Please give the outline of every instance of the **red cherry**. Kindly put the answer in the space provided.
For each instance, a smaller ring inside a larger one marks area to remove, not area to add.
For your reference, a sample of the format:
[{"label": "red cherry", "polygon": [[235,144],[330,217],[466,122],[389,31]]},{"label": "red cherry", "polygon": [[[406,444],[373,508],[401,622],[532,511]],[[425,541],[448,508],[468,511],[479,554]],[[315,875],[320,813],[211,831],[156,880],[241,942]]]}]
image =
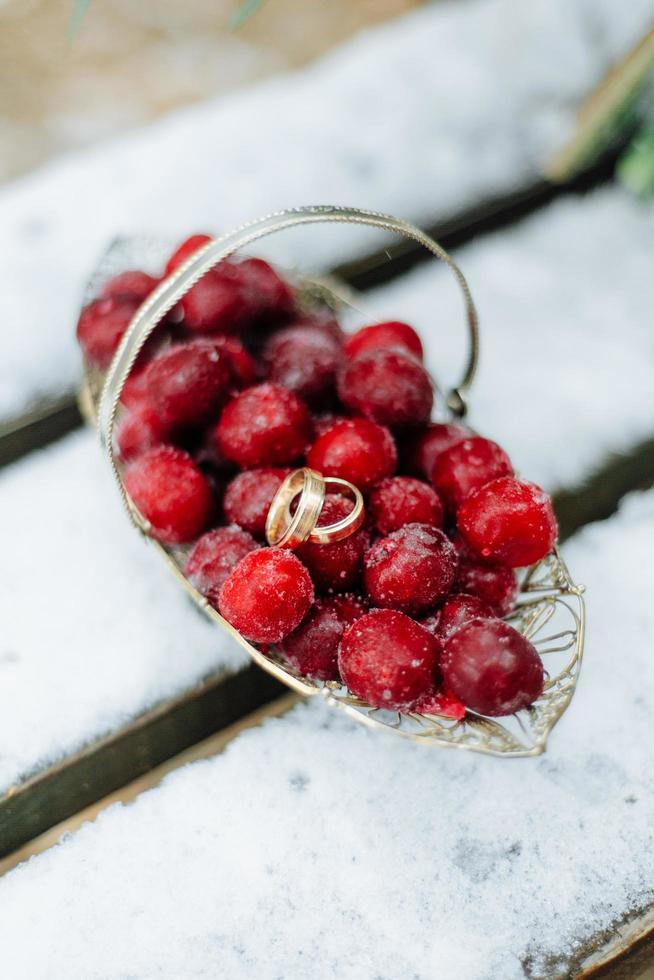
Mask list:
[{"label": "red cherry", "polygon": [[431,479],[434,486],[451,512],[455,512],[469,494],[492,480],[512,473],[512,467],[509,457],[496,442],[477,436],[473,436],[457,443],[440,453],[434,463]]},{"label": "red cherry", "polygon": [[435,715],[447,717],[459,721],[465,717],[466,710],[464,703],[445,687],[442,685],[420,698],[412,707],[411,712],[422,715]]},{"label": "red cherry", "polygon": [[308,328],[313,330],[317,330],[331,339],[342,349],[345,336],[344,332],[334,314],[328,310],[319,309],[313,312],[294,317],[290,326],[297,328]]},{"label": "red cherry", "polygon": [[[342,592],[352,587],[359,578],[365,549],[369,541],[365,530],[361,529],[340,541],[322,545],[307,541],[297,549],[297,555],[308,568],[317,589],[322,592],[329,591]],[[340,495],[328,494],[325,499],[317,526],[326,526],[342,519],[352,511],[352,502]]]},{"label": "red cherry", "polygon": [[120,398],[122,405],[139,408],[148,398],[148,389],[145,372],[152,359],[162,350],[161,339],[158,335],[153,335],[146,341],[129,373],[122,390]]},{"label": "red cherry", "polygon": [[409,707],[419,698],[432,688],[437,677],[441,646],[439,640],[403,613],[390,610],[374,610],[358,620],[346,630],[342,638],[338,661],[342,679],[352,693],[374,707],[402,710]]},{"label": "red cherry", "polygon": [[231,373],[228,360],[214,343],[204,341],[176,345],[168,349],[151,361],[146,370],[145,384],[150,402],[157,411],[163,423],[169,425],[188,425],[199,424],[217,415],[220,408],[229,396]]},{"label": "red cherry", "polygon": [[166,446],[152,449],[146,452],[129,465],[125,474],[125,485],[127,492],[141,513],[152,525],[151,535],[166,544],[181,544],[195,539],[205,528],[211,516],[212,498],[209,484],[189,455],[181,450]]},{"label": "red cherry", "polygon": [[366,554],[364,562],[364,582],[366,590],[375,605],[397,609],[412,614],[420,614],[431,608],[448,594],[454,582],[458,560],[456,550],[443,532],[423,524],[409,524],[376,542]]},{"label": "red cherry", "polygon": [[398,321],[386,321],[362,327],[347,339],[344,344],[344,351],[347,357],[355,357],[370,350],[390,348],[404,350],[421,362],[423,358],[423,348],[420,338],[414,329],[408,324]]},{"label": "red cherry", "polygon": [[433,403],[433,392],[429,377],[423,366],[414,358],[401,351],[389,349],[378,349],[369,351],[347,361],[339,375],[338,392],[343,403],[354,412],[374,421],[392,427],[399,427],[422,424],[429,419]]},{"label": "red cherry", "polygon": [[303,675],[322,680],[335,680],[339,679],[338,666],[338,650],[344,630],[369,610],[363,598],[352,595],[343,595],[317,600],[312,609],[297,629],[282,642],[281,647],[289,662]]},{"label": "red cherry", "polygon": [[397,461],[397,454],[393,438],[387,429],[365,419],[351,419],[337,422],[318,438],[307,454],[308,465],[326,476],[333,476],[350,481],[364,493],[381,479],[394,471]]},{"label": "red cherry", "polygon": [[260,468],[242,472],[233,478],[227,487],[223,501],[223,506],[226,518],[232,523],[236,524],[257,538],[264,539],[266,520],[271,503],[281,484],[291,470],[280,468]]},{"label": "red cherry", "polygon": [[346,421],[345,417],[341,415],[336,415],[333,413],[325,412],[312,416],[313,431],[316,439],[323,435],[333,427],[337,422]]},{"label": "red cherry", "polygon": [[250,534],[238,527],[223,527],[206,532],[198,541],[189,556],[185,566],[185,574],[198,591],[204,595],[214,607],[218,609],[218,597],[223,584],[237,563],[251,551],[259,547],[257,543]]},{"label": "red cherry", "polygon": [[467,594],[475,596],[492,609],[495,616],[502,617],[508,615],[514,607],[518,592],[518,579],[513,569],[472,559],[469,555],[460,551],[459,566],[455,583],[455,587]]},{"label": "red cherry", "polygon": [[102,371],[107,369],[140,303],[129,295],[95,299],[82,310],[77,327],[77,338],[86,359],[94,367]]},{"label": "red cherry", "polygon": [[310,327],[291,326],[274,334],[264,347],[263,356],[268,365],[268,379],[295,392],[311,405],[322,404],[331,400],[335,393],[336,374],[341,361],[340,347],[326,332]]},{"label": "red cherry", "polygon": [[218,447],[226,458],[245,468],[267,465],[280,465],[291,463],[303,454],[310,437],[310,417],[305,405],[295,394],[280,386],[266,383],[243,390],[224,409],[215,431]]},{"label": "red cherry", "polygon": [[252,386],[257,381],[258,373],[256,363],[239,339],[229,336],[216,335],[211,337],[209,342],[224,354],[231,370],[233,379],[236,383],[236,387],[241,388]]},{"label": "red cherry", "polygon": [[403,465],[408,473],[420,475],[430,480],[435,458],[451,446],[474,434],[471,429],[460,423],[432,423],[413,435],[408,437],[403,450]]},{"label": "red cherry", "polygon": [[371,493],[369,501],[369,511],[374,526],[380,533],[385,534],[398,529],[409,523],[421,523],[436,527],[442,527],[444,512],[443,506],[437,493],[427,484],[415,478],[398,476],[385,479],[379,483]]},{"label": "red cherry", "polygon": [[476,596],[460,593],[448,597],[438,611],[431,617],[421,622],[423,626],[443,639],[447,638],[473,618],[493,618],[494,614],[490,607]]},{"label": "red cherry", "polygon": [[257,643],[277,643],[282,640],[298,626],[312,605],[314,598],[313,586],[308,572],[295,555],[284,549],[261,548],[246,555],[233,570],[222,587],[219,597],[219,608],[221,615],[237,629],[247,640]]},{"label": "red cherry", "polygon": [[157,412],[147,401],[143,400],[140,404],[136,405],[125,413],[117,427],[116,434],[116,442],[120,458],[124,461],[130,461],[148,450],[165,443],[169,435],[169,427],[163,424]]},{"label": "red cherry", "polygon": [[171,256],[168,261],[165,268],[165,277],[170,275],[202,247],[207,244],[212,240],[210,235],[199,233],[191,236],[184,241],[175,251]]},{"label": "red cherry", "polygon": [[511,714],[533,703],[542,693],[544,682],[544,669],[541,659],[532,644],[508,624],[498,619],[472,619],[444,642],[441,666],[445,683],[464,703],[468,708],[483,715],[498,716]]},{"label": "red cherry", "polygon": [[240,262],[238,267],[248,305],[248,311],[251,316],[277,316],[287,314],[293,311],[295,304],[295,294],[292,288],[269,263],[259,258],[248,258]]},{"label": "red cherry", "polygon": [[184,327],[195,333],[214,333],[227,334],[237,332],[249,318],[250,308],[239,266],[224,259],[203,276],[180,301],[184,316]]},{"label": "red cherry", "polygon": [[528,566],[540,560],[552,550],[557,538],[557,523],[549,496],[539,487],[534,484],[523,482],[514,477],[506,476],[492,481],[470,495],[460,507],[457,517],[457,526],[465,542],[473,551],[484,559],[514,567]]},{"label": "red cherry", "polygon": [[142,271],[134,270],[121,273],[108,280],[102,288],[100,295],[103,299],[118,296],[127,296],[142,303],[159,284],[159,280]]}]

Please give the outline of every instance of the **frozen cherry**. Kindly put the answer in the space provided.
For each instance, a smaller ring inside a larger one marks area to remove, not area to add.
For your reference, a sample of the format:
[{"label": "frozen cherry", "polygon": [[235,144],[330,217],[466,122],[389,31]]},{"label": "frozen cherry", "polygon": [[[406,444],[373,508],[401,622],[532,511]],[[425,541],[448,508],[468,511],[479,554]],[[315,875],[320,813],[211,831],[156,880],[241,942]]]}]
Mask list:
[{"label": "frozen cherry", "polygon": [[183,264],[202,247],[207,244],[212,240],[210,235],[199,233],[191,236],[184,241],[175,251],[171,256],[168,261],[165,268],[165,275],[169,276],[179,267]]},{"label": "frozen cherry", "polygon": [[243,390],[224,409],[215,431],[218,446],[226,458],[245,468],[267,465],[280,465],[291,463],[303,454],[310,437],[311,425],[309,413],[305,405],[295,394],[280,386],[266,383]]},{"label": "frozen cherry", "polygon": [[363,418],[338,421],[316,440],[307,455],[308,465],[324,475],[346,479],[365,492],[381,479],[391,474],[396,468],[397,454],[393,438],[387,429]]},{"label": "frozen cherry", "polygon": [[152,536],[167,544],[181,544],[195,539],[206,527],[211,515],[212,497],[209,484],[189,455],[181,450],[166,446],[149,450],[128,466],[125,475],[126,490],[140,512],[152,525]]},{"label": "frozen cherry", "polygon": [[239,266],[224,259],[203,276],[180,301],[184,314],[184,324],[187,329],[195,333],[236,333],[247,320],[250,313],[250,308]]},{"label": "frozen cherry", "polygon": [[431,474],[436,457],[451,446],[473,435],[473,431],[461,423],[432,423],[409,437],[404,443],[402,455],[403,459],[403,465],[407,472],[431,479]]},{"label": "frozen cherry", "polygon": [[211,341],[225,356],[231,369],[233,378],[238,388],[248,387],[254,384],[257,380],[258,373],[255,361],[240,341],[233,337],[216,335],[211,337]]},{"label": "frozen cherry", "polygon": [[537,651],[529,641],[508,624],[498,619],[472,619],[444,641],[441,668],[445,683],[464,703],[468,708],[483,715],[498,716],[511,714],[533,703],[542,693],[544,682],[544,668]]},{"label": "frozen cherry", "polygon": [[[306,542],[297,549],[298,556],[309,570],[317,590],[321,592],[331,591],[342,592],[352,587],[359,578],[365,549],[368,543],[367,533],[363,528],[340,541],[324,544]],[[326,526],[342,519],[351,512],[353,503],[341,495],[328,494],[325,498],[317,526]]]},{"label": "frozen cherry", "polygon": [[436,715],[454,719],[458,721],[464,719],[466,711],[464,703],[444,686],[442,685],[420,698],[412,707],[412,712],[423,715]]},{"label": "frozen cherry", "polygon": [[227,486],[223,501],[223,506],[226,518],[232,523],[236,524],[257,538],[264,539],[266,520],[271,503],[281,484],[290,471],[282,468],[259,468],[242,472],[236,475]]},{"label": "frozen cherry", "polygon": [[311,607],[314,597],[313,587],[309,573],[296,556],[286,549],[261,548],[246,555],[235,567],[223,585],[219,597],[219,608],[221,615],[247,639],[256,643],[278,643],[297,627]]},{"label": "frozen cherry", "polygon": [[169,427],[164,424],[156,411],[146,399],[139,404],[133,406],[121,419],[116,431],[116,441],[120,457],[123,461],[129,461],[148,450],[165,443],[170,432]]},{"label": "frozen cherry", "polygon": [[494,615],[501,617],[508,615],[514,607],[518,592],[518,582],[516,574],[513,569],[500,565],[487,563],[459,551],[459,566],[455,583],[455,588],[478,598],[493,611]]},{"label": "frozen cherry", "polygon": [[460,507],[457,517],[457,526],[465,542],[473,551],[484,559],[515,567],[528,566],[540,560],[552,550],[557,538],[557,524],[550,498],[539,486],[506,476],[494,480],[472,493]]},{"label": "frozen cherry", "polygon": [[344,630],[369,610],[363,598],[352,595],[343,595],[317,600],[308,615],[296,630],[282,642],[281,647],[290,663],[303,675],[322,680],[337,680],[339,676],[338,669],[338,650]]},{"label": "frozen cherry", "polygon": [[426,612],[435,605],[449,593],[455,579],[458,559],[455,548],[443,532],[423,524],[410,524],[378,540],[367,552],[364,562],[364,582],[367,593],[375,605],[397,609],[414,615]]},{"label": "frozen cherry", "polygon": [[268,379],[295,392],[311,405],[320,405],[332,399],[335,392],[336,374],[341,361],[341,352],[338,343],[325,332],[311,327],[290,326],[276,333],[268,340],[263,352],[263,356],[268,365]]},{"label": "frozen cherry", "polygon": [[439,640],[403,613],[391,610],[382,609],[372,611],[358,620],[345,631],[341,643],[338,661],[342,680],[353,694],[375,707],[401,710],[409,707],[419,698],[432,689],[437,678],[441,646]]},{"label": "frozen cherry", "polygon": [[429,419],[433,403],[433,392],[429,377],[423,366],[414,358],[404,352],[391,349],[378,349],[368,351],[346,362],[339,375],[338,392],[343,403],[353,411],[371,420],[393,428],[421,424]]},{"label": "frozen cherry", "polygon": [[323,435],[337,423],[346,420],[344,416],[340,415],[336,415],[333,413],[325,412],[312,416],[313,431],[316,439]]},{"label": "frozen cherry", "polygon": [[365,352],[382,348],[392,348],[404,350],[420,361],[423,359],[423,348],[420,338],[414,329],[408,324],[398,321],[388,321],[365,326],[346,339],[344,346],[344,351],[347,357],[356,357]]},{"label": "frozen cherry", "polygon": [[456,443],[440,453],[434,463],[431,476],[432,483],[450,510],[453,514],[469,494],[492,480],[513,473],[509,457],[496,442],[477,436],[473,436]]},{"label": "frozen cherry", "polygon": [[185,566],[185,574],[198,591],[204,595],[214,607],[218,608],[218,597],[223,584],[237,563],[247,554],[260,546],[249,533],[237,527],[221,527],[205,533],[198,541],[189,556]]},{"label": "frozen cherry", "polygon": [[292,288],[269,263],[262,259],[254,257],[242,260],[238,266],[240,276],[250,316],[258,316],[265,315],[273,317],[290,313],[295,307],[295,295]]},{"label": "frozen cherry", "polygon": [[188,425],[199,424],[217,415],[221,405],[228,399],[231,379],[231,372],[228,360],[217,346],[210,342],[201,341],[182,344],[171,347],[155,358],[147,367],[145,381],[149,399],[164,424],[171,425]]},{"label": "frozen cherry", "polygon": [[131,320],[140,304],[138,300],[132,297],[123,295],[97,299],[89,304],[82,310],[77,327],[77,339],[88,362],[100,371],[107,369]]},{"label": "frozen cherry", "polygon": [[119,274],[113,277],[106,282],[101,291],[101,297],[127,296],[142,303],[158,285],[159,281],[154,277],[142,271],[136,270],[130,270]]},{"label": "frozen cherry", "polygon": [[[461,593],[452,595],[448,597],[433,618],[435,623],[435,631],[443,640],[451,635],[473,618],[493,618],[494,614],[492,609],[476,596]],[[428,624],[423,621],[424,628],[429,628]]]},{"label": "frozen cherry", "polygon": [[398,529],[409,523],[421,523],[436,527],[442,527],[444,513],[443,506],[437,493],[427,484],[420,480],[411,477],[395,476],[381,481],[372,491],[369,501],[369,511],[374,526],[380,533],[385,534]]},{"label": "frozen cherry", "polygon": [[318,331],[338,344],[341,349],[345,338],[345,334],[338,321],[331,311],[323,309],[319,309],[309,313],[294,317],[290,326],[300,328],[307,328]]}]

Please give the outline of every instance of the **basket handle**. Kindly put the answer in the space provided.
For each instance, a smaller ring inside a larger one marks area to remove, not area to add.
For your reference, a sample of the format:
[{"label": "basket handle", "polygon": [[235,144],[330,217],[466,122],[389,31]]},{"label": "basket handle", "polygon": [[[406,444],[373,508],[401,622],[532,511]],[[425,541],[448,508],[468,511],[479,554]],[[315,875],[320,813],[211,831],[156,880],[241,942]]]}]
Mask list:
[{"label": "basket handle", "polygon": [[447,405],[454,414],[463,416],[466,410],[465,397],[472,383],[477,368],[479,343],[477,314],[469,287],[463,273],[445,249],[420,229],[408,222],[382,213],[337,206],[319,205],[284,210],[253,221],[206,244],[162,282],[137,310],[116,352],[106,375],[98,406],[98,428],[102,444],[109,457],[113,472],[130,517],[140,529],[147,530],[147,524],[126,495],[116,464],[113,441],[114,424],[123,387],[145,342],[165,316],[211,268],[237,251],[273,233],[304,224],[336,222],[372,226],[396,233],[418,243],[446,264],[454,275],[463,297],[469,338],[468,360],[462,379],[447,395]]}]

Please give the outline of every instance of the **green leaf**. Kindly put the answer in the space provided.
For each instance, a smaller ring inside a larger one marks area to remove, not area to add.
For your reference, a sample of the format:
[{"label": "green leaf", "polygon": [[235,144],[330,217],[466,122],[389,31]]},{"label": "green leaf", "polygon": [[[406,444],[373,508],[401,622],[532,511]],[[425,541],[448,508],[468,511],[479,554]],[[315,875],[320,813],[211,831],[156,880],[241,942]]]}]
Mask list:
[{"label": "green leaf", "polygon": [[654,195],[654,123],[649,125],[641,131],[621,157],[618,164],[617,173],[619,179],[632,193],[641,198],[647,198]]},{"label": "green leaf", "polygon": [[69,42],[73,40],[79,32],[81,25],[91,3],[91,0],[74,0],[73,8],[68,23],[67,34]]},{"label": "green leaf", "polygon": [[231,17],[229,23],[230,30],[235,30],[239,28],[252,16],[260,9],[263,4],[264,0],[244,0],[240,6]]}]

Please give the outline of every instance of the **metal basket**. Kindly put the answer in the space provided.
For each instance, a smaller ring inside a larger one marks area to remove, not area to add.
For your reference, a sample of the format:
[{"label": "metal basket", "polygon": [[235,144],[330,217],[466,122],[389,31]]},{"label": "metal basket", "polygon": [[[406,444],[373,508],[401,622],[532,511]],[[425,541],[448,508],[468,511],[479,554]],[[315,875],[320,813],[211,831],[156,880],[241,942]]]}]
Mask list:
[{"label": "metal basket", "polygon": [[[504,719],[488,718],[470,711],[459,721],[442,716],[390,711],[374,708],[354,696],[341,683],[314,681],[298,674],[278,652],[264,653],[242,637],[185,578],[183,570],[188,549],[167,548],[149,536],[149,526],[126,493],[119,464],[114,454],[113,431],[123,386],[144,343],[162,319],[206,272],[226,257],[273,233],[307,223],[334,222],[369,225],[413,239],[447,264],[462,291],[469,337],[468,361],[462,380],[444,398],[450,418],[465,415],[467,394],[474,377],[478,356],[477,316],[468,285],[459,268],[440,245],[415,226],[391,216],[348,208],[317,206],[279,212],[242,227],[207,244],[157,287],[136,313],[104,377],[86,366],[80,400],[86,419],[97,427],[127,512],[136,528],[149,538],[193,600],[215,622],[245,648],[257,664],[298,693],[309,696],[318,695],[367,726],[440,747],[451,747],[504,757],[538,756],[545,748],[549,733],[567,708],[575,690],[582,659],[585,617],[582,587],[575,585],[557,550],[523,573],[518,604],[507,620],[536,646],[544,661],[548,677],[541,697],[530,707]],[[164,248],[148,239],[117,241],[92,279],[90,296],[118,271],[164,258]],[[353,302],[351,291],[334,281],[303,278],[297,282],[301,303],[308,308],[320,304],[339,310]]]}]

